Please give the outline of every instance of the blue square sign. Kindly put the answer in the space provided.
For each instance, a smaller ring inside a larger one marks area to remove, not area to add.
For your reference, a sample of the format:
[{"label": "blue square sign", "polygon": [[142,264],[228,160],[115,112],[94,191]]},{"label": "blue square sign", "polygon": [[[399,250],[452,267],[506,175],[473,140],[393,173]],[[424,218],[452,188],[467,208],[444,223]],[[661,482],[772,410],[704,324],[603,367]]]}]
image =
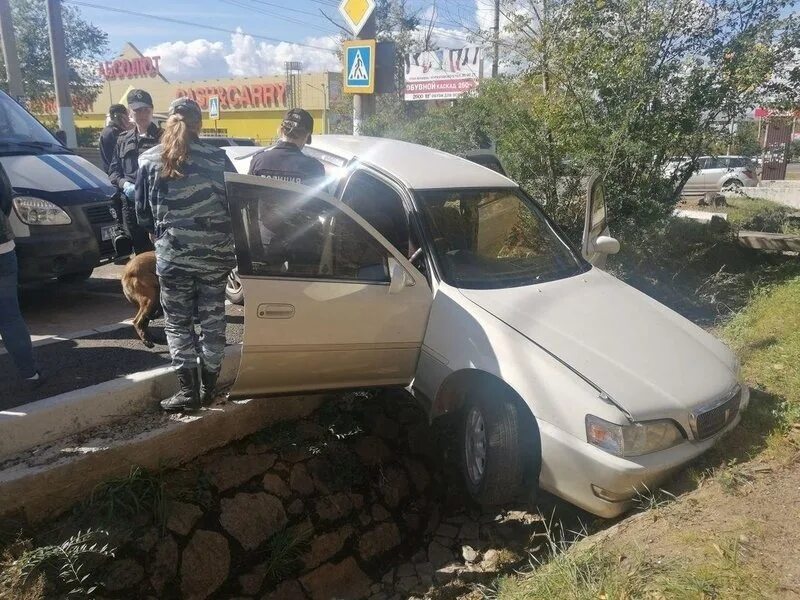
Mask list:
[{"label": "blue square sign", "polygon": [[346,93],[359,93],[370,94],[374,92],[375,40],[353,40],[345,43],[344,52],[345,62],[344,69]]}]

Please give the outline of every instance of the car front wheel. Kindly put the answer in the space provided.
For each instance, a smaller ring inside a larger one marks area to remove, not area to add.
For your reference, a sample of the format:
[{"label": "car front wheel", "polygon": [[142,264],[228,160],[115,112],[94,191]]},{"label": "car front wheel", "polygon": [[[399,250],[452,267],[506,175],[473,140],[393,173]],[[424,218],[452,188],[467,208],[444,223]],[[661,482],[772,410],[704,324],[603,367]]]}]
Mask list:
[{"label": "car front wheel", "polygon": [[238,275],[238,271],[235,267],[229,274],[226,283],[226,296],[227,300],[234,304],[240,305],[244,305],[244,294],[242,285]]},{"label": "car front wheel", "polygon": [[[525,418],[517,404],[500,398],[477,397],[468,399],[461,414],[458,440],[463,478],[468,491],[475,501],[484,505],[495,505],[507,503],[520,497],[526,484],[536,486],[527,475],[534,466],[532,462],[535,458],[530,450],[532,440],[530,435],[526,435],[527,430]],[[536,473],[538,481],[538,467]]]}]

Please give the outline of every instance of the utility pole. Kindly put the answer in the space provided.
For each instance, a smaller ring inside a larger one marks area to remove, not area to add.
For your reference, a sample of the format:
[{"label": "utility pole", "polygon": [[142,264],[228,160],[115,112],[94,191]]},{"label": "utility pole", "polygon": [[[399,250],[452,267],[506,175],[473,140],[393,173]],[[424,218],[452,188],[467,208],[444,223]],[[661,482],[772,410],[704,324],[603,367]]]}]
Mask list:
[{"label": "utility pole", "polygon": [[500,0],[495,0],[494,13],[494,21],[493,32],[494,30],[493,51],[492,76],[494,78],[498,77],[499,54],[499,31],[500,9]]},{"label": "utility pole", "polygon": [[2,51],[7,73],[7,79],[9,95],[17,101],[21,103],[24,99],[24,91],[21,73],[11,12],[8,0],[0,0],[0,36],[2,43]]},{"label": "utility pole", "polygon": [[73,110],[69,90],[69,79],[66,56],[61,6],[61,0],[47,0],[47,11],[52,63],[57,104],[59,126],[66,134],[68,148],[77,148],[77,143]]},{"label": "utility pole", "polygon": [[[353,135],[361,135],[363,128],[363,123],[375,113],[375,98],[373,94],[355,94],[353,98]],[[358,34],[357,39],[362,39],[367,40],[376,38],[376,24],[374,11]],[[378,58],[374,55],[371,60],[375,61]]]}]

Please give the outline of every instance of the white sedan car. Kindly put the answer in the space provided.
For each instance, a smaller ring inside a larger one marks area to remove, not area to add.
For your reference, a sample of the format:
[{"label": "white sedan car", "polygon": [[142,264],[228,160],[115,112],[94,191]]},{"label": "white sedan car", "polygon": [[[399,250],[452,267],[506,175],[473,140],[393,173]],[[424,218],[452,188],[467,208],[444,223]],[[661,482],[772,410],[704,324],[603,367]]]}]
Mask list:
[{"label": "white sedan car", "polygon": [[233,397],[253,397],[353,388],[405,386],[435,419],[448,414],[458,418],[460,460],[468,492],[479,502],[496,505],[541,487],[599,516],[612,517],[626,511],[637,492],[653,486],[712,446],[727,431],[736,426],[750,396],[740,381],[738,360],[725,345],[689,321],[595,266],[620,247],[608,234],[602,184],[591,182],[582,249],[572,249],[541,209],[514,182],[493,170],[433,149],[392,140],[344,136],[315,136],[313,145],[303,151],[323,162],[330,179],[317,189],[239,174],[227,174],[226,183],[233,221],[239,273],[246,297],[243,351]]}]

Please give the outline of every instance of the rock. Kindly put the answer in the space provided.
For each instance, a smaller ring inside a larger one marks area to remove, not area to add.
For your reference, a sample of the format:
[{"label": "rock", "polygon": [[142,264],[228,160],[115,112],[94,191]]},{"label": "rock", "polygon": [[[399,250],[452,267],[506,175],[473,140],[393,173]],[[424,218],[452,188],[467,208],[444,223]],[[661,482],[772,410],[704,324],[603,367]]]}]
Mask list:
[{"label": "rock", "polygon": [[393,569],[384,574],[382,578],[381,583],[385,586],[390,586],[393,584],[394,578],[394,571]]},{"label": "rock", "polygon": [[193,535],[183,553],[181,563],[181,589],[183,597],[189,599],[205,599],[217,590],[225,581],[229,575],[230,559],[230,553],[227,540],[220,534],[212,531],[198,530]]},{"label": "rock", "polygon": [[266,576],[267,570],[267,565],[265,562],[254,567],[253,570],[246,574],[239,577],[239,583],[243,594],[254,595],[260,591]]},{"label": "rock", "polygon": [[303,501],[299,499],[295,499],[288,507],[287,510],[290,515],[295,515],[302,514],[305,508]]},{"label": "rock", "polygon": [[368,513],[364,512],[359,515],[359,522],[363,528],[364,527],[368,526],[372,521],[371,517]]},{"label": "rock", "polygon": [[300,585],[296,580],[282,582],[274,591],[264,596],[262,600],[306,600],[306,596],[303,591]]},{"label": "rock", "polygon": [[371,582],[369,578],[358,566],[354,558],[350,557],[337,564],[327,563],[300,578],[301,583],[313,600],[329,600],[333,598],[346,598],[350,600],[368,597]]},{"label": "rock", "polygon": [[400,578],[412,576],[416,574],[416,569],[414,565],[410,563],[405,563],[396,569],[396,574],[397,578]]},{"label": "rock", "polygon": [[135,541],[134,546],[138,549],[146,553],[150,552],[158,542],[161,536],[160,533],[159,528],[155,527],[149,527],[144,530]]},{"label": "rock", "polygon": [[340,552],[348,538],[354,533],[353,527],[347,525],[335,531],[316,536],[311,543],[311,547],[309,551],[303,558],[303,562],[306,570],[312,570],[333,557]]},{"label": "rock", "polygon": [[295,433],[297,439],[304,441],[315,440],[321,438],[325,435],[326,431],[323,427],[318,424],[311,421],[304,420],[297,423]]},{"label": "rock", "polygon": [[422,523],[421,518],[419,514],[415,512],[403,512],[403,518],[408,528],[415,531],[421,529]]},{"label": "rock", "polygon": [[177,543],[171,535],[167,535],[158,544],[155,549],[152,560],[149,564],[147,570],[150,574],[150,582],[155,592],[160,596],[165,585],[174,579],[177,573],[179,554]]},{"label": "rock", "polygon": [[409,484],[408,479],[404,471],[398,467],[393,466],[386,469],[384,473],[384,477],[380,484],[380,488],[385,503],[391,508],[397,508],[400,504],[409,494]]},{"label": "rock", "polygon": [[459,532],[459,528],[449,524],[445,523],[440,525],[436,532],[436,536],[452,539],[454,539],[458,536]]},{"label": "rock", "polygon": [[252,455],[268,453],[271,450],[272,446],[268,444],[260,443],[250,443],[245,449],[245,454],[249,454]]},{"label": "rock", "polygon": [[432,508],[429,517],[425,532],[426,535],[432,535],[438,529],[440,522],[440,512],[439,507],[436,503]]},{"label": "rock", "polygon": [[132,588],[142,580],[144,576],[144,569],[139,563],[131,559],[116,560],[109,569],[105,579],[105,589],[110,592],[116,592]]},{"label": "rock", "polygon": [[498,570],[499,563],[501,556],[501,552],[495,549],[491,549],[486,551],[480,566],[483,571],[492,572]]},{"label": "rock", "polygon": [[391,515],[382,505],[378,504],[374,504],[371,509],[371,513],[373,520],[378,521],[385,521],[389,519]]},{"label": "rock", "polygon": [[415,576],[404,577],[399,579],[397,583],[396,587],[402,591],[407,593],[411,593],[413,591],[418,587],[420,583],[418,578],[414,575]]},{"label": "rock", "polygon": [[362,534],[359,543],[359,554],[363,560],[370,560],[376,557],[384,554],[400,545],[401,541],[399,529],[395,523],[383,523],[372,529]]},{"label": "rock", "polygon": [[420,549],[413,555],[411,560],[414,564],[425,563],[427,560],[427,551],[424,549]]},{"label": "rock", "polygon": [[348,515],[354,509],[354,502],[350,495],[343,493],[338,493],[319,499],[316,503],[316,512],[320,519],[324,521],[335,521]]},{"label": "rock", "polygon": [[281,477],[272,473],[268,473],[264,475],[262,484],[266,492],[280,498],[287,498],[291,495],[291,491],[289,487]]},{"label": "rock", "polygon": [[336,479],[334,468],[328,460],[320,457],[316,457],[307,462],[307,470],[312,480],[317,491],[322,494],[331,494],[337,487],[335,483]]},{"label": "rock", "polygon": [[305,447],[300,447],[294,446],[285,450],[281,454],[281,459],[286,462],[293,464],[302,462],[311,457],[311,452]]},{"label": "rock", "polygon": [[239,455],[225,456],[209,464],[205,469],[206,474],[210,482],[221,492],[240,485],[256,476],[264,473],[274,465],[276,457],[273,453],[269,455]]},{"label": "rock", "polygon": [[436,447],[431,436],[431,430],[427,424],[423,423],[414,426],[409,430],[408,439],[409,449],[411,454],[425,457],[431,459],[435,458],[437,454]]},{"label": "rock", "polygon": [[456,579],[463,569],[461,566],[454,564],[450,564],[440,568],[434,573],[434,581],[441,585],[446,584]]},{"label": "rock", "polygon": [[428,547],[428,559],[433,565],[437,569],[447,564],[453,560],[453,555],[452,551],[439,543],[433,540]]},{"label": "rock", "polygon": [[425,581],[432,580],[433,575],[435,570],[432,563],[426,562],[427,563],[416,564],[416,571],[421,580]]},{"label": "rock", "polygon": [[277,498],[262,492],[257,493],[239,493],[233,498],[223,498],[220,503],[221,507],[220,522],[224,529],[238,541],[245,550],[253,550],[286,525],[288,520],[281,501]]},{"label": "rock", "polygon": [[458,538],[463,541],[476,541],[479,537],[479,524],[475,522],[469,521],[471,522],[464,523],[459,531]]},{"label": "rock", "polygon": [[428,488],[431,479],[427,468],[420,462],[414,459],[406,458],[403,462],[408,472],[412,482],[417,492],[422,493]]},{"label": "rock", "polygon": [[349,497],[355,509],[359,509],[363,508],[364,504],[364,496],[360,494],[356,494],[350,493]]},{"label": "rock", "polygon": [[204,512],[196,505],[175,501],[168,503],[166,527],[178,535],[185,536],[189,534]]},{"label": "rock", "polygon": [[385,440],[394,440],[399,437],[400,425],[394,420],[393,420],[382,414],[375,418],[372,429],[373,436],[374,435]]},{"label": "rock", "polygon": [[462,547],[462,556],[466,563],[473,563],[477,561],[479,555],[477,551],[470,546],[466,545]]},{"label": "rock", "polygon": [[368,466],[375,466],[379,464],[383,464],[391,458],[392,453],[386,445],[380,438],[373,436],[367,436],[358,440],[355,445],[355,451],[362,463]]},{"label": "rock", "polygon": [[292,467],[289,482],[289,484],[292,490],[303,496],[310,496],[314,491],[314,483],[305,466],[301,464],[297,464]]}]

